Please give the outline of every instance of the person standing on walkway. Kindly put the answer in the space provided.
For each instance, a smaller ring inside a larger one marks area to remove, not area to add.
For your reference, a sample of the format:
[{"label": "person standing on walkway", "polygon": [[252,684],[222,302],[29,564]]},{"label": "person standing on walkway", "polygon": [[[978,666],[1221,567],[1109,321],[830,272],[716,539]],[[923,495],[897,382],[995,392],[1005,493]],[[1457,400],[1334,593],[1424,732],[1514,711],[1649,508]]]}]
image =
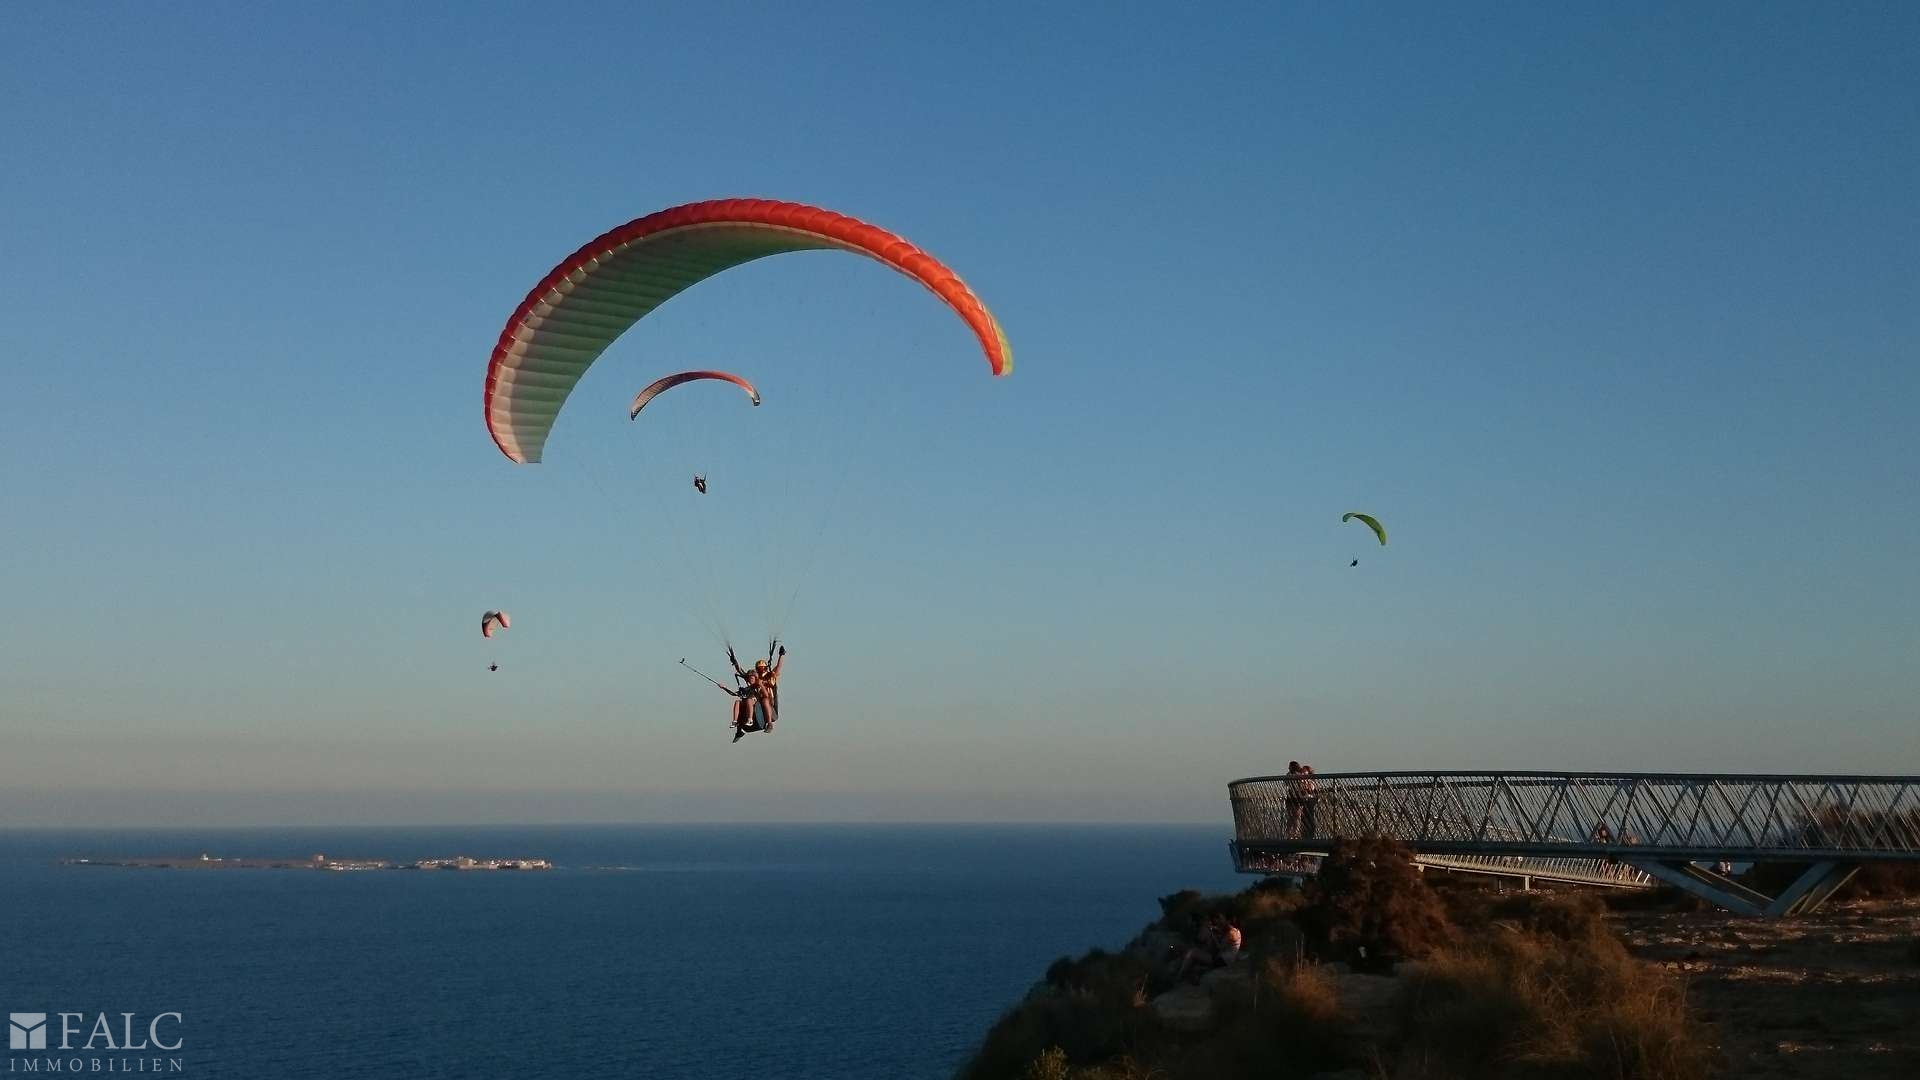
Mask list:
[{"label": "person standing on walkway", "polygon": [[1303,829],[1299,838],[1310,839],[1317,836],[1317,814],[1318,792],[1311,765],[1301,764],[1302,779],[1297,782],[1301,804],[1301,820]]},{"label": "person standing on walkway", "polygon": [[1302,767],[1299,761],[1290,761],[1288,765],[1285,801],[1286,813],[1286,836],[1290,839],[1300,839],[1305,809],[1305,803],[1301,789]]}]

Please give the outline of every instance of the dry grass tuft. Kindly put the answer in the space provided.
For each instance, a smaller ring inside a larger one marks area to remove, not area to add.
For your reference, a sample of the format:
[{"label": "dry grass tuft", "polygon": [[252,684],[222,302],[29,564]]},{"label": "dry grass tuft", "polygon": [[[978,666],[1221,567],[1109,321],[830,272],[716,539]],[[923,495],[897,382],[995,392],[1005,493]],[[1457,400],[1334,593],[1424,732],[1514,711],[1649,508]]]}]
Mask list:
[{"label": "dry grass tuft", "polygon": [[1712,1056],[1702,1032],[1688,1019],[1681,987],[1638,962],[1598,919],[1589,922],[1586,904],[1537,904],[1535,929],[1500,923],[1469,943],[1434,954],[1410,980],[1401,1069],[1395,1074],[1429,1078],[1605,1077],[1614,1080],[1696,1080],[1708,1074]]}]

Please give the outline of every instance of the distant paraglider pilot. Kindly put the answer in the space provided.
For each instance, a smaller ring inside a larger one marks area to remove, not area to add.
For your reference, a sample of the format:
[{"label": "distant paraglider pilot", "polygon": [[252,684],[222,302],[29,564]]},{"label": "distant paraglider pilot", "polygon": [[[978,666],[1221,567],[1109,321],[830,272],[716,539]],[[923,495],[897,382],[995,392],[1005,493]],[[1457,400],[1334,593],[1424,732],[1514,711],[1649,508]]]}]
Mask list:
[{"label": "distant paraglider pilot", "polygon": [[[1341,520],[1343,524],[1357,519],[1373,532],[1377,539],[1380,546],[1384,547],[1387,543],[1387,536],[1385,528],[1377,519],[1370,515],[1358,512],[1348,512],[1342,516]],[[1349,563],[1350,568],[1358,565],[1357,555]]]},{"label": "distant paraglider pilot", "polygon": [[[639,392],[630,405],[630,420],[636,420],[649,403],[667,390],[690,383],[710,380],[730,383],[744,390],[755,407],[759,406],[762,400],[757,390],[750,382],[738,375],[721,371],[702,370],[683,372],[666,376],[650,384]],[[706,477],[701,474],[695,474],[692,479],[693,488],[703,496],[708,491]]]},{"label": "distant paraglider pilot", "polygon": [[[482,615],[480,627],[483,638],[491,643],[497,633],[508,630],[511,626],[510,617],[504,610],[488,610]],[[488,671],[495,673],[498,669],[498,661],[491,659],[491,653]]]}]

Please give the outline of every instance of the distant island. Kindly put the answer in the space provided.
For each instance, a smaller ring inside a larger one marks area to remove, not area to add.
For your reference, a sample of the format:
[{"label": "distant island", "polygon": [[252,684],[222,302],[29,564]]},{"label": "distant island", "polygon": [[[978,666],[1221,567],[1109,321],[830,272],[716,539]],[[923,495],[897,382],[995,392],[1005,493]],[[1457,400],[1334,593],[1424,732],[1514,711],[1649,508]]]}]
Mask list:
[{"label": "distant island", "polygon": [[549,870],[553,868],[549,860],[539,858],[499,858],[477,859],[465,856],[422,859],[409,862],[367,858],[334,859],[322,854],[301,858],[223,857],[202,853],[196,856],[124,857],[95,858],[89,857],[70,857],[60,860],[65,865],[194,870],[241,869],[296,869],[342,871],[406,870],[494,871]]}]

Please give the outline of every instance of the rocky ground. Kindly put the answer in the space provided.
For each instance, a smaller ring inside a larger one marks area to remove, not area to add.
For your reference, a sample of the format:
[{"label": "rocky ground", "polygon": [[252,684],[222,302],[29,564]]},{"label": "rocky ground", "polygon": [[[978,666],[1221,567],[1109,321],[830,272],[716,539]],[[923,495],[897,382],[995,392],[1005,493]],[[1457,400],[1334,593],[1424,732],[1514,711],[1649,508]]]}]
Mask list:
[{"label": "rocky ground", "polygon": [[[1811,916],[1769,921],[1714,912],[1624,912],[1612,919],[1634,954],[1685,979],[1689,1005],[1713,1028],[1722,1059],[1721,1075],[1742,1078],[1920,1078],[1920,900],[1838,904]],[[1390,1037],[1399,978],[1352,973],[1343,964],[1322,967],[1346,1014],[1357,1022],[1356,1035],[1378,1039]],[[1152,1001],[1153,1010],[1168,1027],[1193,1033],[1210,1028],[1217,983],[1238,982],[1229,971],[1211,972],[1204,985],[1179,987]]]},{"label": "rocky ground", "polygon": [[1690,1005],[1716,1030],[1727,1076],[1817,1078],[1920,1077],[1920,932],[1920,899],[1833,905],[1811,916],[1774,920],[1743,918],[1717,913],[1622,913],[1616,917],[1623,937],[1635,954],[1686,976]]}]

